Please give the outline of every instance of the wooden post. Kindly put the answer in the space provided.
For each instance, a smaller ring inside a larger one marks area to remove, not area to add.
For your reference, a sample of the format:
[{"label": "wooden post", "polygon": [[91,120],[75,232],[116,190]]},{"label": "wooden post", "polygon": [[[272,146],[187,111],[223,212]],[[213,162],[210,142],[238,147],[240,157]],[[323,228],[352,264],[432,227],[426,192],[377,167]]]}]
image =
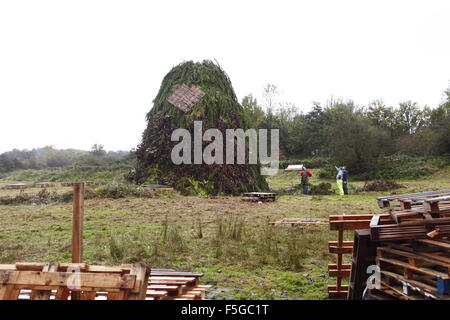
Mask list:
[{"label": "wooden post", "polygon": [[[74,190],[73,197],[73,220],[72,243],[72,263],[82,263],[83,257],[83,228],[84,206],[84,182],[79,183],[73,183]],[[81,292],[72,292],[71,296],[72,300],[80,300]]]}]

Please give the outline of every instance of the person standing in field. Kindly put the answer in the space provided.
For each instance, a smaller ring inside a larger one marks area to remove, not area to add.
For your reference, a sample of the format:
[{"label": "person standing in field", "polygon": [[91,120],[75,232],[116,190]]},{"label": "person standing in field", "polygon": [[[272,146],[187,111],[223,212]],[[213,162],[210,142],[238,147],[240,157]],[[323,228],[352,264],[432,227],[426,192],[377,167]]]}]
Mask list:
[{"label": "person standing in field", "polygon": [[348,195],[348,174],[347,167],[345,166],[343,166],[343,190],[345,195]]},{"label": "person standing in field", "polygon": [[335,167],[338,172],[337,177],[336,175],[337,184],[339,192],[340,195],[344,195],[343,184],[343,179],[344,171],[342,166],[340,167],[335,166]]},{"label": "person standing in field", "polygon": [[309,171],[307,171],[305,167],[302,167],[301,176],[301,182],[303,189],[303,194],[307,195],[308,193],[308,183],[309,177],[313,176],[312,175]]}]

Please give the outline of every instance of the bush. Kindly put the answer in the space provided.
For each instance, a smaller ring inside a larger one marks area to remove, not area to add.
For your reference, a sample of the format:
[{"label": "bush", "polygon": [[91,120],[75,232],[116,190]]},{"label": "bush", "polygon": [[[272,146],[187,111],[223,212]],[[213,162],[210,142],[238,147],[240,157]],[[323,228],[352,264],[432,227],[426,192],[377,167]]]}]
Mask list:
[{"label": "bush", "polygon": [[[443,155],[439,157],[414,157],[402,154],[392,155],[393,156],[380,157],[375,161],[372,168],[358,175],[352,175],[352,168],[348,167],[350,179],[357,180],[365,180],[365,181],[384,178],[392,180],[397,179],[415,179],[432,174],[438,170],[450,165],[450,155]],[[323,179],[327,178],[331,179],[335,177],[337,173],[335,167],[328,165],[320,169],[318,176]]]},{"label": "bush", "polygon": [[137,186],[133,184],[113,182],[103,186],[101,186],[94,190],[89,190],[89,195],[94,198],[111,198],[115,199],[122,198],[129,196],[146,197],[151,197],[151,193],[143,187]]}]

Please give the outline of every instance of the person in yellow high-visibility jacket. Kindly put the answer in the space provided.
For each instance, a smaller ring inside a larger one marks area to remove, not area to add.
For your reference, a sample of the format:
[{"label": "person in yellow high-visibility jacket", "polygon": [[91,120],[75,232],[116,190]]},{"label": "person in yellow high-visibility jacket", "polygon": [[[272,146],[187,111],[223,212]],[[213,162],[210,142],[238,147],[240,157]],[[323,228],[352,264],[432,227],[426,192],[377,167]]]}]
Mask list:
[{"label": "person in yellow high-visibility jacket", "polygon": [[344,173],[342,165],[341,167],[334,166],[338,172],[337,176],[336,177],[338,190],[340,195],[344,195],[343,182],[343,177]]}]

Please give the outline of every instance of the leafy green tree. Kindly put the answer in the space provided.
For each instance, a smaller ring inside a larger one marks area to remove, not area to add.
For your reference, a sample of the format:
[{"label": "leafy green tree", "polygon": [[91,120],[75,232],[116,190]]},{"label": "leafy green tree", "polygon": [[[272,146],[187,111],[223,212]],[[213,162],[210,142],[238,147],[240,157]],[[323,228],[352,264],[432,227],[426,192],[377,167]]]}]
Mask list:
[{"label": "leafy green tree", "polygon": [[373,126],[387,130],[392,133],[395,124],[394,119],[394,111],[392,107],[387,107],[383,100],[374,100],[369,103],[368,109],[365,114]]},{"label": "leafy green tree", "polygon": [[255,99],[251,93],[243,98],[242,103],[241,103],[245,113],[247,116],[249,120],[250,126],[250,128],[258,129],[259,128],[261,123],[264,119],[265,114],[262,108],[259,106],[256,97]]},{"label": "leafy green tree", "polygon": [[398,137],[405,134],[414,134],[417,130],[426,125],[426,119],[424,116],[424,112],[421,110],[416,102],[408,101],[399,103],[399,108],[395,110],[394,115],[395,126],[394,129],[395,136]]},{"label": "leafy green tree", "polygon": [[345,103],[339,103],[327,108],[325,111],[328,121],[324,129],[326,134],[326,140],[332,159],[336,165],[340,164],[348,166],[350,171],[357,174],[372,169],[380,156],[384,155],[389,148],[390,138],[389,134],[385,131],[371,125],[369,120],[365,118],[363,111],[350,101]]},{"label": "leafy green tree", "polygon": [[106,155],[106,151],[104,150],[104,146],[100,144],[94,144],[91,149],[92,156],[93,155],[97,157],[104,157]]}]

